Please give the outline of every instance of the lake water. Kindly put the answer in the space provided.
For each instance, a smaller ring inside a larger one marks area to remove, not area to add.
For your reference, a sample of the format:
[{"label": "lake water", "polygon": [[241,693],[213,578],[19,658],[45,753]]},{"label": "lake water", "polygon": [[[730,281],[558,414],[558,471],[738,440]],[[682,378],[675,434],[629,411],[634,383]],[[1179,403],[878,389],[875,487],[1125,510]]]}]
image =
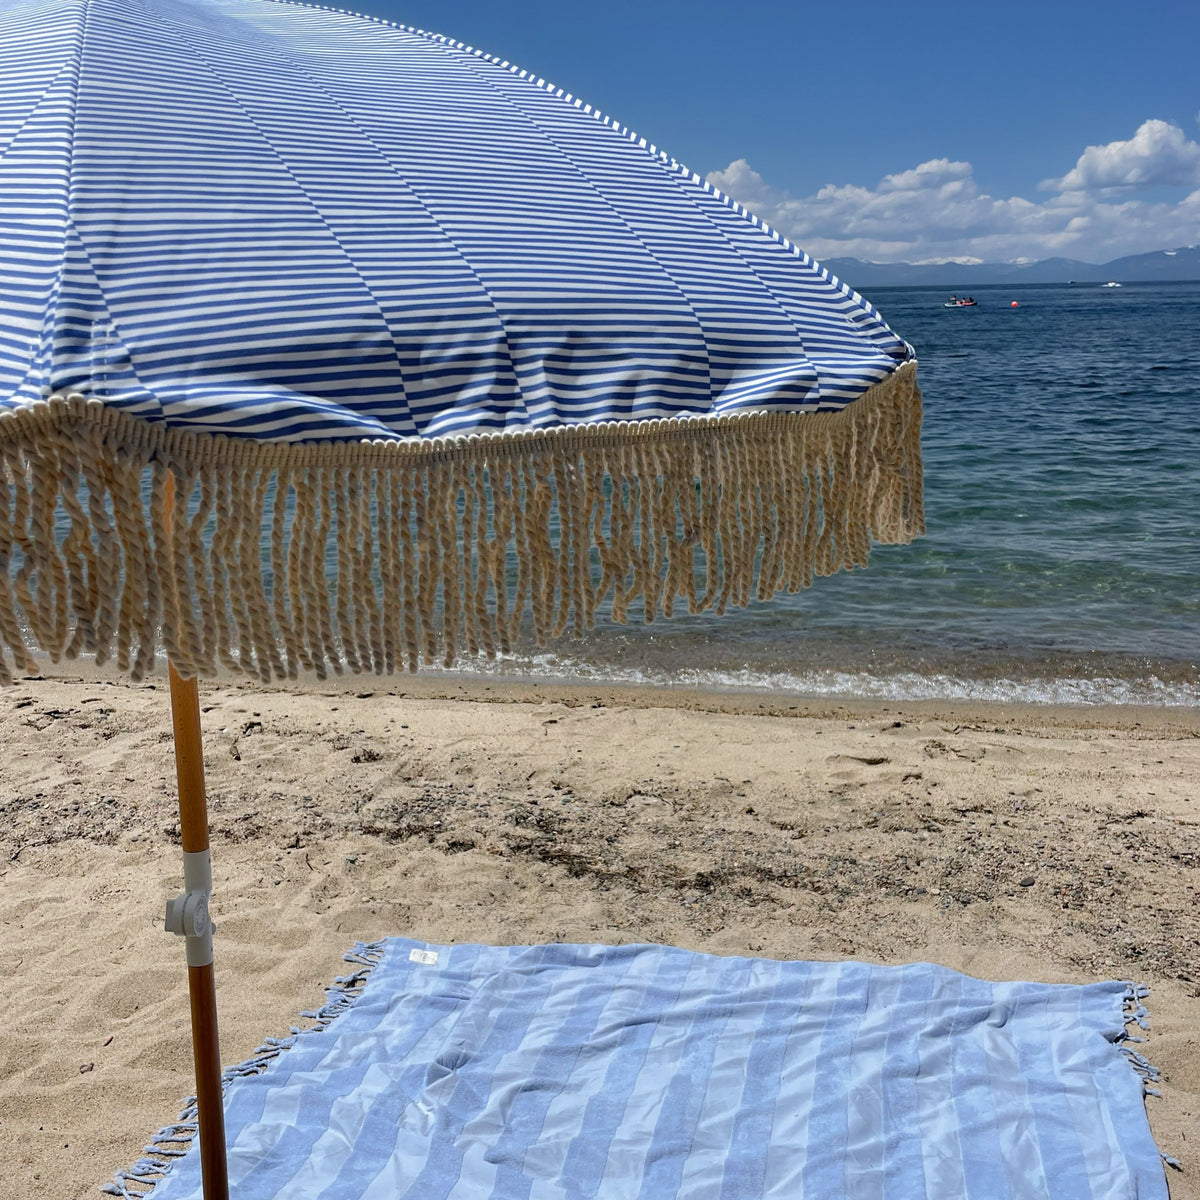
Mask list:
[{"label": "lake water", "polygon": [[1200,284],[1156,284],[1107,289],[1092,285],[981,288],[978,308],[946,310],[941,289],[877,289],[868,294],[891,325],[917,348],[924,396],[927,536],[908,547],[876,547],[869,570],[817,580],[813,589],[717,617],[684,615],[649,626],[602,625],[584,640],[559,643],[552,652],[529,650],[468,670],[536,678],[655,683],[829,697],[923,698],[1200,705]]},{"label": "lake water", "polygon": [[811,696],[980,699],[1200,705],[1200,283],[1167,285],[994,287],[977,290],[975,309],[945,310],[941,289],[876,289],[867,293],[892,326],[916,347],[924,396],[927,536],[908,547],[876,547],[869,571],[819,580],[809,591],[717,617],[684,617],[646,627],[603,626],[585,640],[497,664],[504,674],[772,690]]}]

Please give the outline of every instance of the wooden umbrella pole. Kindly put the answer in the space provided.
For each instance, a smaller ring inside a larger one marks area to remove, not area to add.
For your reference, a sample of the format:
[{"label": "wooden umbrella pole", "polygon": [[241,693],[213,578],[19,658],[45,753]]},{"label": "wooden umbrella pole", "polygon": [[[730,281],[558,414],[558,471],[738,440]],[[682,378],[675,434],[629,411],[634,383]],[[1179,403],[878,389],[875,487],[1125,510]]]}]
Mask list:
[{"label": "wooden umbrella pole", "polygon": [[[185,895],[168,905],[168,928],[187,936],[188,971],[203,1193],[205,1200],[228,1200],[229,1195],[215,982],[211,948],[211,928],[207,908],[207,891],[211,878],[208,865],[209,837],[197,679],[182,680],[172,663],[168,667],[177,774],[181,839],[185,865]],[[169,475],[166,495],[169,532],[174,495],[174,477]]]}]

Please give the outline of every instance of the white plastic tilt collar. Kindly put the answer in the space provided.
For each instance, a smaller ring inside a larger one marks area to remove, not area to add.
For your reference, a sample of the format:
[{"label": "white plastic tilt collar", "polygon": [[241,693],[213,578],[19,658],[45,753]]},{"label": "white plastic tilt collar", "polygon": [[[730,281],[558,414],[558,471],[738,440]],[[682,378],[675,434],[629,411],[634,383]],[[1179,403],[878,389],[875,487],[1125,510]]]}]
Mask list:
[{"label": "white plastic tilt collar", "polygon": [[186,958],[188,966],[204,966],[213,963],[213,945],[212,938],[214,930],[209,911],[209,900],[212,888],[210,858],[209,850],[199,852],[184,852],[184,893],[168,901],[166,909],[166,931],[186,937]]}]

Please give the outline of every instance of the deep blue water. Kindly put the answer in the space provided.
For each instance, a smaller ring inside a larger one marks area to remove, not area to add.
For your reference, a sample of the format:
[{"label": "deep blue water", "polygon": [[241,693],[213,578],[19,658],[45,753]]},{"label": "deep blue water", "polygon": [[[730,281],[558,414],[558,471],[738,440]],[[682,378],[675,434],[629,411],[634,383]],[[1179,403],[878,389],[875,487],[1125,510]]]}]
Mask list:
[{"label": "deep blue water", "polygon": [[717,618],[686,617],[646,628],[608,627],[550,654],[523,656],[503,669],[557,676],[597,676],[717,686],[765,687],[810,694],[962,697],[1198,704],[1200,694],[1200,284],[1147,285],[1107,289],[1092,285],[981,288],[976,309],[945,310],[940,289],[877,289],[868,294],[892,326],[916,347],[924,396],[927,536],[908,547],[877,547],[869,570],[817,581],[811,590]]}]

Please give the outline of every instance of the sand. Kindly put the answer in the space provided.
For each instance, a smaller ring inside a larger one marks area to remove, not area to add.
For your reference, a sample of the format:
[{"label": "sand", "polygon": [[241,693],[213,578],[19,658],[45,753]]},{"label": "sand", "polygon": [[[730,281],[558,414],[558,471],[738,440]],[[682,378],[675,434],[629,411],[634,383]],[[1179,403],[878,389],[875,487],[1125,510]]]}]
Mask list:
[{"label": "sand", "polygon": [[[1150,984],[1151,1033],[1144,1053],[1163,1070],[1162,1098],[1147,1100],[1158,1144],[1184,1164],[1169,1175],[1174,1200],[1200,1199],[1200,715],[1197,711],[813,702],[664,691],[365,678],[290,690],[226,683],[202,685],[212,823],[223,1060],[235,1063],[318,1002],[353,941],[402,934],[437,942],[662,941],[700,950],[892,963],[927,959],[986,978],[1078,982],[1120,977]],[[0,965],[6,1016],[0,1027],[3,1191],[54,1200],[91,1195],[177,1112],[192,1087],[183,947],[160,929],[163,903],[180,885],[169,708],[162,679],[137,686],[74,668],[0,692]]]}]

